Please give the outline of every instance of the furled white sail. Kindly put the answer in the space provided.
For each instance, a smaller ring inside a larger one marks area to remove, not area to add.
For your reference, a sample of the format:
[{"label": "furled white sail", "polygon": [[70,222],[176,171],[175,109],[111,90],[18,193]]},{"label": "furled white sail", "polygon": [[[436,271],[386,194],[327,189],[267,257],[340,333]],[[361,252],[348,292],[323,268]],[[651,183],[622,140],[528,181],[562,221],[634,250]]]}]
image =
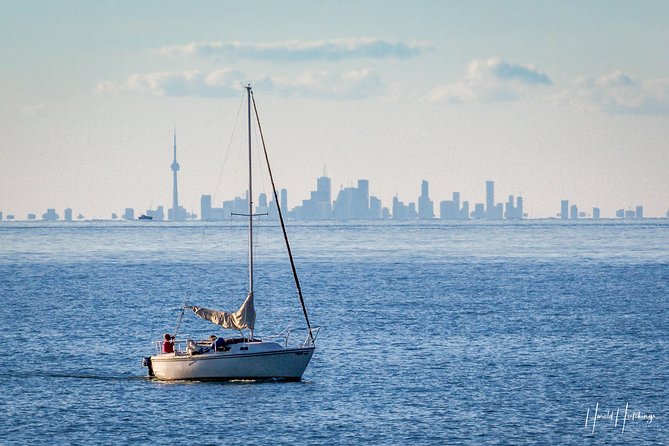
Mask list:
[{"label": "furled white sail", "polygon": [[241,306],[236,312],[232,313],[195,306],[191,307],[196,315],[222,327],[228,329],[235,329],[240,330],[244,328],[253,330],[256,316],[254,305],[253,293],[249,293],[247,297]]}]

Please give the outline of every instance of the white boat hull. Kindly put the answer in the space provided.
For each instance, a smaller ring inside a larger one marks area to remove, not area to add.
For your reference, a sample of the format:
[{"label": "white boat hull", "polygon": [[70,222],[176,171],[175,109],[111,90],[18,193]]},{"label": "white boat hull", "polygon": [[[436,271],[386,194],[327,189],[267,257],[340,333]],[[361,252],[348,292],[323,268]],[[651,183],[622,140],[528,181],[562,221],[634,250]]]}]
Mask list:
[{"label": "white boat hull", "polygon": [[[232,350],[224,352],[211,352],[194,355],[173,353],[155,355],[151,357],[151,370],[155,378],[168,381],[179,380],[201,380],[272,379],[299,380],[303,374],[310,361],[314,351],[315,347],[293,348],[286,348],[274,343],[262,342],[256,343],[241,344]],[[242,351],[240,347],[249,349]]]}]

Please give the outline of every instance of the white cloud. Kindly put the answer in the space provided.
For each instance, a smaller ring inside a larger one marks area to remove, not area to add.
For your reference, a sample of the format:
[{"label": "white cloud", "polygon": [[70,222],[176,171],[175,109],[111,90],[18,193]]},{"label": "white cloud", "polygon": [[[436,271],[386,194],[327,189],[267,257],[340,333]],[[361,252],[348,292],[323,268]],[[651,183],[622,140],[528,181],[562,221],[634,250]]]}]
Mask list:
[{"label": "white cloud", "polygon": [[108,92],[120,94],[131,94],[163,96],[236,96],[242,87],[241,82],[244,78],[243,74],[237,71],[229,70],[217,70],[209,72],[194,71],[172,72],[161,72],[131,75],[123,82],[99,82],[97,89],[101,92]]},{"label": "white cloud", "polygon": [[270,77],[263,75],[250,79],[242,72],[230,70],[167,72],[162,72],[130,75],[124,82],[100,82],[97,87],[98,92],[104,93],[144,95],[175,97],[191,96],[198,97],[221,97],[238,96],[245,83],[251,82],[255,88],[285,96],[296,97],[316,97],[334,99],[353,99],[374,97],[382,94],[386,88],[379,76],[369,69],[364,69],[341,74],[334,74],[327,71],[309,71],[294,77]]},{"label": "white cloud", "polygon": [[196,42],[185,45],[164,47],[157,50],[159,54],[175,56],[192,56],[209,59],[220,60],[229,60],[252,59],[279,62],[326,60],[334,61],[338,60],[360,58],[397,58],[401,59],[419,55],[430,49],[432,45],[422,42],[412,42],[406,43],[381,39],[363,38],[351,38],[349,39],[339,39],[308,41],[297,40],[287,41],[256,43],[234,42]]},{"label": "white cloud", "polygon": [[385,90],[385,85],[378,75],[369,69],[363,69],[345,73],[341,75],[336,75],[323,70],[306,72],[294,78],[279,77],[272,79],[272,88],[278,93],[284,96],[303,97],[317,97],[335,99],[359,99],[380,96]]},{"label": "white cloud", "polygon": [[535,67],[505,62],[498,58],[491,58],[486,60],[476,60],[470,63],[467,74],[456,82],[437,86],[429,93],[428,100],[432,102],[460,103],[473,102],[498,102],[518,99],[526,94],[531,89],[537,86],[552,85],[551,81],[547,75],[539,71]]},{"label": "white cloud", "polygon": [[26,105],[21,108],[20,112],[24,115],[34,116],[42,114],[47,110],[46,105],[42,103],[35,103],[37,104]]},{"label": "white cloud", "polygon": [[572,102],[590,109],[616,113],[649,114],[662,114],[669,113],[669,79],[642,80],[631,76],[619,70],[617,70],[609,74],[596,78],[583,78],[577,79],[573,86],[562,94]]}]

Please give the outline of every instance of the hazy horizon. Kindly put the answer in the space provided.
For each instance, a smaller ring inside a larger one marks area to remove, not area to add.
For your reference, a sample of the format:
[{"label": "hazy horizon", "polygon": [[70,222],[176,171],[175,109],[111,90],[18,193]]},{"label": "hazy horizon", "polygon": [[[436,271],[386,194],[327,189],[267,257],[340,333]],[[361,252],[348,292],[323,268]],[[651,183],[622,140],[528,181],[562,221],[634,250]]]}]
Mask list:
[{"label": "hazy horizon", "polygon": [[[278,187],[288,189],[290,209],[306,199],[326,165],[334,193],[364,177],[387,208],[395,195],[405,202],[417,201],[421,180],[428,180],[435,209],[455,191],[471,203],[485,202],[485,180],[495,180],[496,202],[505,202],[508,195],[522,195],[529,217],[553,217],[560,211],[560,200],[567,199],[586,213],[599,206],[603,217],[612,217],[616,210],[643,205],[645,217],[663,217],[669,209],[669,189],[666,178],[669,165],[669,60],[661,56],[669,39],[669,3],[659,1],[631,2],[414,2],[247,2],[243,5],[214,2],[189,3],[148,1],[131,5],[113,3],[2,1],[0,53],[4,59],[0,82],[0,211],[22,220],[29,211],[40,216],[48,208],[71,209],[90,218],[106,218],[128,206],[140,211],[160,205],[172,207],[172,131],[177,130],[180,205],[198,214],[200,194],[213,194],[216,203],[244,193],[243,142],[244,112],[237,118],[245,82],[253,83]],[[258,178],[255,193],[268,192],[269,181]]]}]

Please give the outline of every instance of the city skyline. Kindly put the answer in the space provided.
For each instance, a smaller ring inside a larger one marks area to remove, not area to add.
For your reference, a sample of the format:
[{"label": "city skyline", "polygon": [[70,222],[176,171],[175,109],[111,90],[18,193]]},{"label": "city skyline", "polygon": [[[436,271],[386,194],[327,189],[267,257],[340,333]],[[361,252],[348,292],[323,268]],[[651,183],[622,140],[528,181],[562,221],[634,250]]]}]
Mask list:
[{"label": "city skyline", "polygon": [[[428,180],[421,180],[420,192],[415,201],[403,202],[396,194],[389,206],[384,206],[382,200],[370,193],[369,179],[359,179],[356,186],[341,187],[336,198],[332,200],[331,181],[324,170],[324,174],[316,179],[316,190],[310,192],[309,198],[303,199],[300,204],[292,207],[288,206],[288,191],[284,188],[279,190],[281,208],[287,218],[310,221],[347,220],[470,220],[509,220],[554,218],[565,220],[612,218],[621,219],[669,218],[669,210],[664,215],[652,216],[645,214],[643,205],[638,204],[633,207],[618,208],[602,215],[600,207],[591,206],[591,212],[585,211],[576,204],[566,199],[560,201],[558,212],[550,216],[531,216],[524,212],[524,197],[509,194],[506,202],[497,201],[495,197],[495,185],[493,180],[485,181],[485,202],[472,202],[462,199],[460,191],[453,191],[451,200],[437,200],[430,196]],[[174,175],[172,207],[166,215],[164,205],[159,205],[154,209],[138,210],[137,215],[147,216],[156,221],[184,221],[188,220],[215,221],[230,220],[234,214],[242,214],[248,210],[248,191],[231,199],[219,199],[219,207],[211,194],[201,194],[200,199],[199,215],[178,205],[176,181],[176,145],[175,141],[175,160],[170,167]],[[254,202],[255,213],[277,219],[277,207],[272,195],[261,191]],[[34,212],[28,213],[24,219],[0,210],[0,220],[27,220],[58,221],[62,219],[55,208],[48,208],[40,220]],[[111,212],[111,217],[93,217],[102,220],[134,220],[136,216],[135,208],[125,208],[123,213]],[[62,221],[73,222],[73,210],[66,207]],[[77,220],[86,220],[85,216],[79,212]],[[173,209],[178,209],[179,214],[175,218]]]},{"label": "city skyline", "polygon": [[108,218],[110,211],[163,207],[167,216],[172,208],[174,177],[163,172],[175,159],[167,149],[175,126],[179,133],[178,203],[185,209],[198,209],[202,191],[243,193],[233,169],[219,175],[230,148],[239,146],[236,123],[244,83],[253,83],[277,182],[290,192],[291,208],[309,196],[314,179],[325,164],[333,173],[332,193],[355,186],[358,178],[366,178],[386,208],[396,195],[403,202],[416,201],[416,183],[427,179],[431,195],[453,201],[453,190],[472,203],[485,203],[484,182],[493,178],[504,193],[523,197],[525,213],[538,217],[556,216],[563,198],[578,204],[581,213],[597,206],[603,215],[642,204],[646,216],[664,216],[669,202],[666,174],[669,164],[669,60],[660,57],[669,38],[669,3],[661,1],[540,2],[519,0],[504,4],[497,2],[339,2],[243,3],[148,1],[135,4],[24,1],[2,3],[0,54],[5,62],[0,78],[0,210],[17,216],[70,207],[90,218]]}]

